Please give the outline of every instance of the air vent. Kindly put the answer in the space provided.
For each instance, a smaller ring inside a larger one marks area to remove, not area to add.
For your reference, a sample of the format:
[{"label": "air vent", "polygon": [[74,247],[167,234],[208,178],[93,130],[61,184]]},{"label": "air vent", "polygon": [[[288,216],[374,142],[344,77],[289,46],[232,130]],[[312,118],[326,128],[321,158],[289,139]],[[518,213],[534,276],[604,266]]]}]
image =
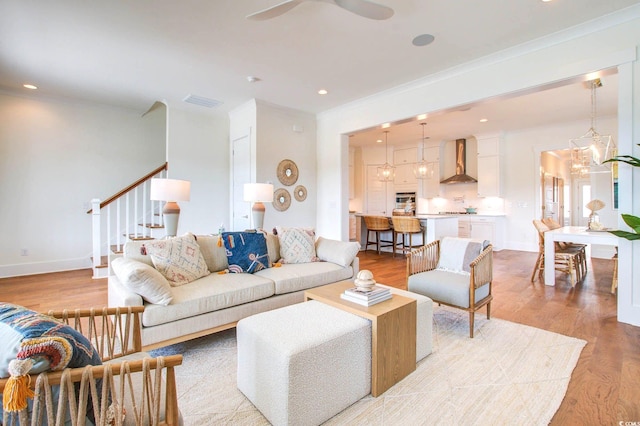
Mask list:
[{"label": "air vent", "polygon": [[213,108],[219,106],[224,102],[216,100],[190,94],[182,100],[192,104],[209,108]]}]

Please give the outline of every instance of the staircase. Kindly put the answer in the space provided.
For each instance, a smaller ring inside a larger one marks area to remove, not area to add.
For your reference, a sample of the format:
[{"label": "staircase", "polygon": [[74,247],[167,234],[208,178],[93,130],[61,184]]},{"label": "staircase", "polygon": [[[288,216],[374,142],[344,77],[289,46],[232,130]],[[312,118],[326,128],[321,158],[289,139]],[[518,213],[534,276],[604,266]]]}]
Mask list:
[{"label": "staircase", "polygon": [[165,163],[105,200],[95,199],[91,201],[92,207],[87,213],[92,215],[92,260],[93,278],[104,278],[110,274],[110,261],[122,255],[122,249],[125,242],[133,240],[150,240],[164,236],[164,226],[162,220],[162,201],[150,201],[150,183],[152,178],[165,178],[169,164]]}]

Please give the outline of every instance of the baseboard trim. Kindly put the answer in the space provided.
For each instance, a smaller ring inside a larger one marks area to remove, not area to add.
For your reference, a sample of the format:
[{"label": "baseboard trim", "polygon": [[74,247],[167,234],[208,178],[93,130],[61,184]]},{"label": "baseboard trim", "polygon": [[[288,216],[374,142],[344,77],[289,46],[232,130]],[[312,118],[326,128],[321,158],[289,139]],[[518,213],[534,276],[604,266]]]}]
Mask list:
[{"label": "baseboard trim", "polygon": [[84,269],[91,269],[92,265],[90,259],[86,258],[77,258],[73,259],[67,259],[52,261],[36,262],[8,265],[0,265],[0,278],[4,278],[39,274]]}]

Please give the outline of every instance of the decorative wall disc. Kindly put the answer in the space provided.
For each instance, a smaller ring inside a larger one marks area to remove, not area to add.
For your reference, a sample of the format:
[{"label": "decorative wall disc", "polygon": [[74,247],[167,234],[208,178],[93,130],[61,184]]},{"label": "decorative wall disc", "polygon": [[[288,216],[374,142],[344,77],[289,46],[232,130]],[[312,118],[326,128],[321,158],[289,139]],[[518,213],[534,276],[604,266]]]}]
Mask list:
[{"label": "decorative wall disc", "polygon": [[296,200],[301,202],[305,200],[307,196],[307,192],[306,188],[302,185],[297,185],[294,191],[294,196]]},{"label": "decorative wall disc", "polygon": [[278,188],[274,193],[273,207],[279,211],[283,211],[287,210],[290,206],[291,202],[291,198],[290,194],[287,190],[283,188]]},{"label": "decorative wall disc", "polygon": [[298,177],[298,168],[296,164],[292,160],[286,159],[280,162],[277,168],[277,174],[278,178],[283,185],[287,186],[291,186],[297,181]]}]

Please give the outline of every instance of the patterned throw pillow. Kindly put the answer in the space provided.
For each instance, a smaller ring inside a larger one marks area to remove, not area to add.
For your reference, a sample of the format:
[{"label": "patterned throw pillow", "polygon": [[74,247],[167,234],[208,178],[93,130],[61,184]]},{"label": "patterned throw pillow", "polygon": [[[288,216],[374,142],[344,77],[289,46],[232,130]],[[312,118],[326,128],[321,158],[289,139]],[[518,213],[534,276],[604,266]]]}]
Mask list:
[{"label": "patterned throw pillow", "polygon": [[155,268],[167,279],[172,286],[179,286],[193,281],[197,279],[210,274],[208,268],[193,234],[186,234],[186,235],[165,240],[160,240],[151,242],[145,245],[146,253],[150,255]]},{"label": "patterned throw pillow", "polygon": [[278,227],[276,229],[280,245],[280,252],[282,263],[307,263],[317,261],[315,246],[315,233],[314,229]]},{"label": "patterned throw pillow", "polygon": [[270,262],[268,253],[266,240],[264,234],[255,232],[223,232],[222,237],[228,258],[229,270],[232,273],[253,273],[270,267]]},{"label": "patterned throw pillow", "polygon": [[49,370],[56,371],[67,367],[71,368],[102,364],[100,357],[92,345],[81,333],[49,316],[32,311],[17,305],[1,302],[0,307],[0,362],[0,378],[9,377],[8,364],[13,360],[30,360],[34,363],[28,373],[34,374]]}]

